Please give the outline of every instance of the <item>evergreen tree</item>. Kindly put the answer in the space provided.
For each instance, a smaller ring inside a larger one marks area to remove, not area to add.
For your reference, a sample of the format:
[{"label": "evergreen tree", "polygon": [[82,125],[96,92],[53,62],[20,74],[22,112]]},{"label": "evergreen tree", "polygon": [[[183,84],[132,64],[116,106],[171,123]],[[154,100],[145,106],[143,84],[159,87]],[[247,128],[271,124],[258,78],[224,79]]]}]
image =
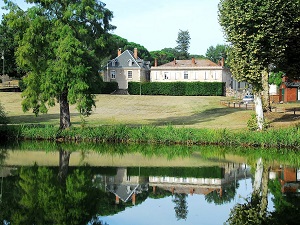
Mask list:
[{"label": "evergreen tree", "polygon": [[176,41],[177,45],[175,49],[176,49],[178,53],[177,58],[178,59],[188,59],[189,57],[189,52],[188,52],[190,45],[190,35],[188,30],[184,31],[183,30],[179,30],[177,39]]}]

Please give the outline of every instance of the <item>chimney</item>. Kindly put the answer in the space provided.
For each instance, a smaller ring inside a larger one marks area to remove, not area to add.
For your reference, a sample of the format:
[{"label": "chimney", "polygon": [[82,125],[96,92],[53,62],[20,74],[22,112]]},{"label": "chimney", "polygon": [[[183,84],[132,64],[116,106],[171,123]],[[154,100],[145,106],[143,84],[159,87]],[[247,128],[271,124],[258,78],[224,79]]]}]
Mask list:
[{"label": "chimney", "polygon": [[138,52],[137,48],[134,48],[134,58],[137,59],[138,57]]},{"label": "chimney", "polygon": [[222,57],[221,61],[221,65],[223,68],[225,64],[225,60],[224,57]]},{"label": "chimney", "polygon": [[192,65],[195,65],[196,64],[195,59],[196,58],[192,57]]},{"label": "chimney", "polygon": [[137,194],[133,193],[132,198],[132,204],[135,205],[136,203],[136,195]]},{"label": "chimney", "polygon": [[119,48],[118,51],[118,56],[120,56],[122,52],[121,48]]},{"label": "chimney", "polygon": [[175,67],[176,63],[176,58],[175,57],[173,62]]},{"label": "chimney", "polygon": [[116,197],[115,203],[118,204],[120,203],[120,199],[119,196],[116,195],[115,197]]},{"label": "chimney", "polygon": [[154,61],[154,67],[157,67],[157,58],[155,58]]}]

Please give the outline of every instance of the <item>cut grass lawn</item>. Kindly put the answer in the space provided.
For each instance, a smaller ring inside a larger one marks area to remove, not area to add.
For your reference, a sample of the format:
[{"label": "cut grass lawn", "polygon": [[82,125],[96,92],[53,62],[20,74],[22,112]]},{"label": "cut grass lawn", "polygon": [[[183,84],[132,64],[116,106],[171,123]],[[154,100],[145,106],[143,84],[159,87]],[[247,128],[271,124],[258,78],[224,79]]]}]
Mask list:
[{"label": "cut grass lawn", "polygon": [[[220,101],[229,99],[225,97],[205,96],[191,96],[187,97],[183,96],[146,96],[124,95],[96,95],[96,107],[93,111],[92,115],[84,118],[84,123],[88,126],[125,124],[123,125],[150,125],[161,126],[170,125],[178,127],[208,128],[215,129],[223,128],[235,130],[243,129],[247,129],[247,123],[254,111],[250,110],[229,108],[220,104]],[[0,100],[6,111],[11,123],[16,124],[46,124],[59,125],[59,104],[49,109],[48,114],[43,114],[37,117],[33,113],[29,112],[23,113],[21,103],[21,93],[4,92],[0,92]],[[299,111],[296,115],[284,113],[274,113],[276,112],[265,115],[273,127],[286,127],[299,122]],[[71,106],[71,121],[74,126],[83,124],[82,118],[74,106]],[[299,107],[300,104],[289,104],[287,105],[278,105],[281,107]]]}]

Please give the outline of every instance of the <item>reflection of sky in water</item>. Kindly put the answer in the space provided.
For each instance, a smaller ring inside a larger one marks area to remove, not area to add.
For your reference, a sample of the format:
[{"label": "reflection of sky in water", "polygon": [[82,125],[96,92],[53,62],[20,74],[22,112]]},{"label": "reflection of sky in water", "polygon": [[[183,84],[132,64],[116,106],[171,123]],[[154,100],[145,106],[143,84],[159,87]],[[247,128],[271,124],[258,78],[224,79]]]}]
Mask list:
[{"label": "reflection of sky in water", "polygon": [[[187,199],[188,209],[188,213],[187,220],[181,220],[177,221],[174,208],[175,204],[172,200],[172,197],[168,197],[161,199],[155,199],[147,198],[142,204],[128,208],[124,211],[112,216],[102,217],[98,219],[111,225],[116,225],[120,224],[125,225],[151,225],[155,224],[164,225],[197,224],[214,225],[223,224],[229,217],[230,210],[235,204],[244,202],[244,199],[250,196],[252,189],[251,179],[247,179],[245,180],[240,180],[236,195],[234,200],[228,204],[216,205],[213,203],[208,203],[205,199],[205,195],[188,195]],[[273,203],[270,195],[269,200],[269,210],[273,210]],[[239,198],[240,195],[244,198]]]}]

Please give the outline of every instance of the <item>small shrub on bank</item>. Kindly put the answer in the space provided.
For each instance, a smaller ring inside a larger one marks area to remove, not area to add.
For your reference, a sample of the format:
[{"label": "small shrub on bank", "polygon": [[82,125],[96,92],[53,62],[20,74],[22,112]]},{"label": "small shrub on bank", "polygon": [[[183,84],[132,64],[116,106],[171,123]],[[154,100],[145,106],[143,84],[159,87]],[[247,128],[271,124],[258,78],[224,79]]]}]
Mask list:
[{"label": "small shrub on bank", "polygon": [[0,124],[6,124],[10,121],[9,120],[7,117],[4,107],[1,103],[0,101]]}]

